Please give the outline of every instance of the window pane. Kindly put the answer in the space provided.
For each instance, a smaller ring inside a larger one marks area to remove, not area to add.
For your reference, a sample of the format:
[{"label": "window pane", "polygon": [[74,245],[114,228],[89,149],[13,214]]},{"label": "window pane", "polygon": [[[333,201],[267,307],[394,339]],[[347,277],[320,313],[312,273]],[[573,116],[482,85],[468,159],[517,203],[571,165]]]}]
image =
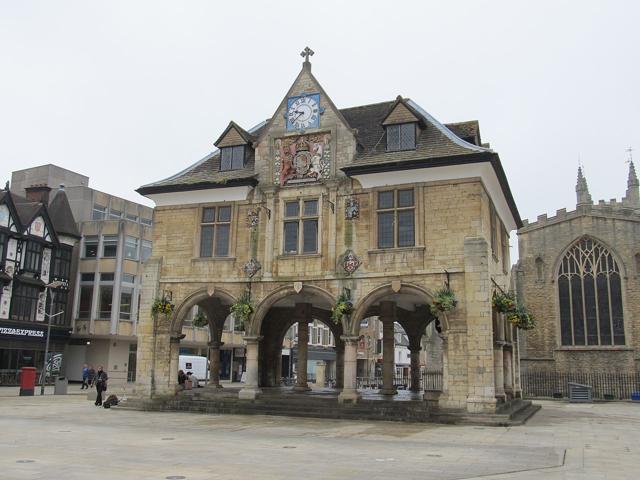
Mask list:
[{"label": "window pane", "polygon": [[84,282],[93,282],[95,277],[95,274],[93,273],[82,273],[81,276],[81,281]]},{"label": "window pane", "polygon": [[109,286],[101,285],[99,290],[100,294],[99,309],[99,318],[104,319],[109,319],[111,315],[112,299],[113,287]]},{"label": "window pane", "polygon": [[387,213],[378,213],[378,248],[388,248],[394,246],[393,235],[394,237],[393,227],[393,223],[394,215],[391,211]]},{"label": "window pane", "polygon": [[215,209],[216,208],[213,207],[209,208],[204,208],[203,210],[202,219],[202,223],[213,223],[215,220]]},{"label": "window pane", "polygon": [[621,282],[620,277],[616,272],[609,277],[610,285],[611,307],[614,338],[614,345],[625,345],[623,314],[621,290]]},{"label": "window pane", "polygon": [[317,220],[303,220],[303,253],[316,253],[317,251],[318,222]]},{"label": "window pane", "polygon": [[114,273],[101,273],[100,276],[100,281],[103,282],[110,282],[114,280]]},{"label": "window pane", "polygon": [[293,254],[297,253],[298,247],[298,221],[294,222],[285,222],[284,227],[284,254]]},{"label": "window pane", "polygon": [[232,169],[240,169],[244,168],[244,162],[245,146],[236,146],[231,148],[233,148],[233,152]]},{"label": "window pane", "polygon": [[110,209],[109,215],[111,219],[120,219],[122,215],[121,211],[116,209]]},{"label": "window pane", "polygon": [[318,212],[318,200],[308,200],[304,202],[303,216],[317,216]]},{"label": "window pane", "polygon": [[409,149],[415,149],[415,128],[416,128],[414,123],[410,123],[408,124],[404,124],[400,126],[400,149],[404,150]]},{"label": "window pane", "polygon": [[230,222],[231,218],[231,209],[230,205],[225,207],[219,207],[218,210],[218,221],[221,222]]},{"label": "window pane", "polygon": [[131,308],[133,289],[129,288],[123,288],[121,292],[120,305],[120,317],[123,319],[131,319]]},{"label": "window pane", "polygon": [[414,235],[414,211],[412,210],[398,211],[398,247],[414,246],[415,242]]},{"label": "window pane", "polygon": [[200,254],[201,257],[211,257],[212,255],[214,226],[202,226],[201,231]]},{"label": "window pane", "polygon": [[134,283],[135,281],[135,275],[124,273],[122,275],[122,282],[129,283]]},{"label": "window pane", "polygon": [[299,215],[299,203],[300,202],[297,201],[293,202],[286,202],[285,205],[285,217],[298,217]]},{"label": "window pane", "polygon": [[138,239],[130,236],[125,236],[125,259],[135,260],[139,259],[138,258]]},{"label": "window pane", "polygon": [[106,236],[106,234],[103,238],[103,257],[116,257],[117,253],[117,245],[118,241],[117,236],[110,236],[112,235]]},{"label": "window pane", "polygon": [[141,260],[142,262],[146,262],[151,256],[152,252],[152,242],[147,240],[143,240],[142,242],[141,249]]},{"label": "window pane", "polygon": [[231,170],[232,166],[232,148],[228,147],[226,147],[221,149],[221,159],[220,170]]},{"label": "window pane", "polygon": [[79,305],[78,318],[83,319],[89,319],[90,317],[92,300],[93,290],[93,285],[83,285],[80,289],[80,300]]},{"label": "window pane", "polygon": [[147,226],[151,226],[152,225],[152,221],[153,220],[142,217],[140,219],[140,223]]},{"label": "window pane", "polygon": [[400,125],[390,125],[386,127],[387,143],[387,150],[392,151],[399,150],[400,146]]},{"label": "window pane", "polygon": [[587,345],[598,345],[599,341],[598,337],[596,311],[595,288],[593,275],[589,274],[583,277],[583,286],[585,306],[585,313],[587,324]]},{"label": "window pane", "polygon": [[405,207],[414,206],[414,201],[413,194],[414,192],[412,188],[407,190],[398,190],[398,207]]},{"label": "window pane", "polygon": [[94,204],[93,209],[92,216],[92,220],[103,220],[106,216],[106,207],[96,204]]},{"label": "window pane", "polygon": [[219,225],[215,228],[217,229],[216,234],[215,256],[228,256],[229,246],[229,239],[230,225],[226,224],[227,225]]},{"label": "window pane", "polygon": [[394,207],[394,191],[387,191],[383,192],[378,192],[378,209],[386,209]]},{"label": "window pane", "polygon": [[575,276],[570,279],[570,283],[572,300],[573,319],[574,331],[574,345],[585,345],[584,313],[582,306],[582,290],[580,277]]},{"label": "window pane", "polygon": [[567,277],[561,276],[558,280],[560,314],[561,340],[562,345],[572,345],[573,341],[571,331],[571,318],[569,290],[569,283]]}]

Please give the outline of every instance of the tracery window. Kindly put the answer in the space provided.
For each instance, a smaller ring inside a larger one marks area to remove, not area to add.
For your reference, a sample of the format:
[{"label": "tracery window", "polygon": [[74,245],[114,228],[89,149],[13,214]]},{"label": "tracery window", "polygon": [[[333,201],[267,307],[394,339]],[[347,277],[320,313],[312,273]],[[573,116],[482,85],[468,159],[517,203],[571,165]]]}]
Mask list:
[{"label": "tracery window", "polygon": [[561,339],[562,345],[625,345],[622,301],[622,291],[620,270],[610,251],[600,243],[590,238],[586,237],[578,241],[563,257],[558,274],[558,288],[560,312]]}]

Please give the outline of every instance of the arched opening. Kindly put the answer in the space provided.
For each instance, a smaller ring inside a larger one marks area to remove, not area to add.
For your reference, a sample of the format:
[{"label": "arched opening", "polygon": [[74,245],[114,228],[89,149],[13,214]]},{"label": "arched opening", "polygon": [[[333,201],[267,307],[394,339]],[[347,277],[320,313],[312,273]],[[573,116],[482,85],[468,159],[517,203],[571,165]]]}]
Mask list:
[{"label": "arched opening", "polygon": [[[389,284],[377,288],[359,302],[355,310],[352,321],[352,332],[358,335],[357,387],[362,390],[375,389],[386,395],[396,394],[399,389],[417,392],[430,387],[427,383],[425,374],[427,367],[427,353],[423,342],[429,325],[436,319],[430,311],[431,296],[425,289],[411,284],[393,285]],[[429,339],[437,346],[432,335]]]},{"label": "arched opening", "polygon": [[[263,388],[279,388],[290,384],[290,376],[295,376],[295,384],[290,386],[295,390],[302,392],[309,390],[311,381],[318,387],[324,387],[327,377],[327,366],[337,374],[332,383],[338,385],[342,368],[340,363],[343,327],[331,321],[330,314],[334,300],[330,293],[318,287],[304,286],[297,291],[292,287],[287,286],[277,290],[268,296],[257,308],[251,326],[251,331],[260,338],[258,370],[258,387]],[[325,331],[330,333],[329,338],[333,341],[323,345],[322,337]],[[321,379],[317,381],[317,362],[325,362],[321,366]]]}]

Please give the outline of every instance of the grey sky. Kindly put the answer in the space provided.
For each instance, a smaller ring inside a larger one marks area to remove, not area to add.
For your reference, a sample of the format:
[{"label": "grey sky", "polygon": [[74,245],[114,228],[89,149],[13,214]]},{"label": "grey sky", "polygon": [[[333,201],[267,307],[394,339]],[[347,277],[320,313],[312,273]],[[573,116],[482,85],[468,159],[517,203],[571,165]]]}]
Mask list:
[{"label": "grey sky", "polygon": [[246,129],[271,116],[301,67],[300,51],[308,44],[317,53],[312,59],[314,73],[339,108],[394,99],[399,94],[412,98],[443,123],[479,119],[483,139],[499,152],[522,217],[533,219],[537,214],[575,205],[574,185],[579,157],[584,165],[593,199],[622,197],[627,184],[626,147],[635,145],[640,160],[640,66],[638,61],[640,2],[583,1],[351,2],[246,2],[176,1],[0,1],[0,180],[10,179],[10,171],[51,162],[90,176],[92,187],[147,204],[151,204],[133,191],[138,186],[173,174],[212,151],[214,141],[232,118]]}]

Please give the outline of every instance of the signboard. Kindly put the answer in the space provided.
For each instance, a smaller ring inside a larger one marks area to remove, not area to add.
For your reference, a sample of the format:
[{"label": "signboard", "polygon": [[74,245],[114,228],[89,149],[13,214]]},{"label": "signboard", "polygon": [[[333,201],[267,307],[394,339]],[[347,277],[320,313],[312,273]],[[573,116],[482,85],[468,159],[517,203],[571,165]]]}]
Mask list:
[{"label": "signboard", "polygon": [[23,339],[31,338],[32,339],[45,339],[45,333],[44,329],[40,329],[31,327],[5,326],[0,325],[0,336]]}]

